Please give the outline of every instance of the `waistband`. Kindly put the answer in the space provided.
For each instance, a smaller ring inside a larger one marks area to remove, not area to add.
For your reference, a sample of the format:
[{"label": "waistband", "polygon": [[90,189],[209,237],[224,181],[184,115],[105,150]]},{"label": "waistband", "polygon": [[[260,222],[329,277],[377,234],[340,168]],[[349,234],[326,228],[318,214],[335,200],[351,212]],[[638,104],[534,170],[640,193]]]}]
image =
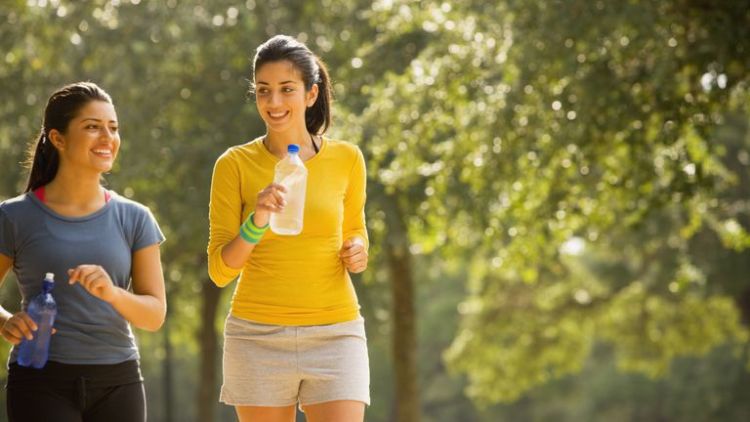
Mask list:
[{"label": "waistband", "polygon": [[143,381],[138,360],[130,360],[115,364],[86,365],[68,364],[52,361],[48,361],[44,367],[40,369],[23,367],[15,363],[11,363],[8,368],[8,386],[19,387],[26,385],[36,385],[40,383],[59,388],[77,388],[78,385],[83,384],[89,388],[105,388],[134,383]]}]

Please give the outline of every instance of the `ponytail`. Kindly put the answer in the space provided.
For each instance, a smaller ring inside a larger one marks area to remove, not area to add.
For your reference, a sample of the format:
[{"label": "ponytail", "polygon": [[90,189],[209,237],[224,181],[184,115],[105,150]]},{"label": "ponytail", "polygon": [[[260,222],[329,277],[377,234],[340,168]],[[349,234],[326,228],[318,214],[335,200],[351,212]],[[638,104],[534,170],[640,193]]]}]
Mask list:
[{"label": "ponytail", "polygon": [[24,192],[29,192],[47,184],[53,180],[57,172],[59,164],[59,154],[56,148],[52,145],[43,129],[42,129],[35,143],[31,143],[27,152],[27,159],[26,164],[30,169],[27,185]]},{"label": "ponytail", "polygon": [[325,64],[320,58],[315,57],[318,70],[317,84],[319,89],[317,98],[314,104],[306,110],[305,117],[306,125],[308,132],[318,135],[322,135],[330,126],[332,119],[331,110],[332,96],[332,92],[329,74]]}]

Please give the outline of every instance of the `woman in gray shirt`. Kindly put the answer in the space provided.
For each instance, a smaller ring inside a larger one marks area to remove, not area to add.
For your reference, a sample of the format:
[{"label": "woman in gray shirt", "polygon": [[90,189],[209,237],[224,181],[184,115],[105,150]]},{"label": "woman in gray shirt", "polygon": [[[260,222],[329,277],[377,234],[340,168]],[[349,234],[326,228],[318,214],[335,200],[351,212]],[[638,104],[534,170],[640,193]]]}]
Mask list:
[{"label": "woman in gray shirt", "polygon": [[[41,133],[33,148],[29,180],[24,194],[0,203],[0,284],[11,267],[16,275],[22,298],[22,310],[13,315],[0,306],[0,335],[14,345],[8,364],[7,409],[9,421],[145,421],[145,395],[138,361],[139,355],[130,325],[152,331],[159,329],[165,319],[166,301],[159,247],[164,238],[149,209],[100,186],[101,175],[111,170],[120,146],[117,117],[110,96],[93,83],[75,83],[56,90],[47,103]],[[18,346],[23,339],[32,339],[37,326],[26,312],[30,299],[40,291],[43,278],[46,272],[55,273],[57,282],[53,293],[58,309],[54,334],[50,341],[48,362],[41,370],[17,365]]]}]

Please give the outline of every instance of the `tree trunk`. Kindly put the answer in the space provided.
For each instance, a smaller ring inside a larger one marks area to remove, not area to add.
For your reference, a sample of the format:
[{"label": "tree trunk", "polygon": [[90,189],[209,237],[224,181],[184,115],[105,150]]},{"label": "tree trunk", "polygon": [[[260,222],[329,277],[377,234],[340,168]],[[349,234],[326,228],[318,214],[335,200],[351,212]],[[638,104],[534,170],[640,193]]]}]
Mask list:
[{"label": "tree trunk", "polygon": [[387,214],[386,254],[392,286],[393,314],[393,350],[395,381],[395,422],[419,422],[421,418],[421,412],[418,385],[417,356],[416,316],[414,304],[414,287],[411,257],[407,232],[403,214],[400,209],[396,198],[390,195],[386,201],[388,205]]},{"label": "tree trunk", "polygon": [[216,389],[216,368],[218,345],[217,335],[215,327],[216,315],[218,308],[221,290],[213,284],[212,280],[207,279],[203,280],[201,296],[202,298],[201,325],[199,338],[200,344],[200,367],[199,387],[197,401],[197,420],[203,422],[213,422],[217,398]]},{"label": "tree trunk", "polygon": [[739,296],[735,299],[740,312],[741,319],[742,323],[746,326],[750,326],[750,288],[745,288],[747,289],[742,290]]}]

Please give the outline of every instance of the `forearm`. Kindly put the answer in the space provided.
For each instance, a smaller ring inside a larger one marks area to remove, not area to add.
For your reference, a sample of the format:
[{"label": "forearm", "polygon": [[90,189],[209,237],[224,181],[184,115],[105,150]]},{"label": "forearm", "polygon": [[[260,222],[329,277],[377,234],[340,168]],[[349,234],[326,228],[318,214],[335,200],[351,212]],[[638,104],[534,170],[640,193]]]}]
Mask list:
[{"label": "forearm", "polygon": [[165,319],[166,313],[166,301],[155,296],[142,294],[136,294],[117,287],[117,293],[114,299],[110,303],[116,311],[135,327],[149,331],[156,331],[161,327]]},{"label": "forearm", "polygon": [[253,213],[243,225],[240,230],[250,234],[251,238],[254,233],[261,233],[260,236],[255,236],[254,243],[251,242],[247,236],[238,235],[230,242],[222,248],[221,257],[224,263],[231,268],[238,269],[242,268],[254,250],[255,246],[262,236],[262,232],[266,230],[270,217],[269,213],[260,211]]},{"label": "forearm", "polygon": [[239,236],[237,236],[222,248],[221,254],[221,258],[228,267],[235,269],[241,269],[249,258],[256,244],[249,243],[247,242]]}]

